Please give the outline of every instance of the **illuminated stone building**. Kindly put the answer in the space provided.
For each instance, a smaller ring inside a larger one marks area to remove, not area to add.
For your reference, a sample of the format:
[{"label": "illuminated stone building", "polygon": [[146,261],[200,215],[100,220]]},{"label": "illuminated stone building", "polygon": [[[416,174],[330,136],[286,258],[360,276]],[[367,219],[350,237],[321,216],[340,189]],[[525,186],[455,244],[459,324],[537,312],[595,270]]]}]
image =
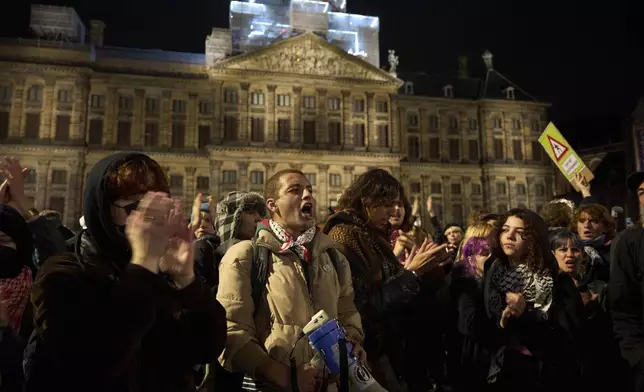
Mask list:
[{"label": "illuminated stone building", "polygon": [[[96,161],[117,150],[143,150],[163,165],[167,172],[173,195],[182,197],[188,205],[197,191],[219,196],[236,189],[261,191],[265,180],[278,170],[291,167],[303,170],[314,185],[321,220],[340,192],[358,175],[373,167],[385,168],[399,177],[412,194],[424,198],[431,195],[444,220],[462,221],[473,206],[485,206],[494,211],[521,204],[535,209],[544,204],[553,194],[553,170],[536,141],[545,124],[547,104],[534,100],[494,70],[490,53],[483,56],[488,71],[483,79],[469,78],[464,60],[458,75],[448,78],[418,74],[402,75],[374,66],[368,53],[353,53],[318,31],[289,30],[288,34],[263,46],[239,47],[233,29],[216,29],[206,38],[205,53],[198,54],[104,46],[105,24],[91,20],[86,43],[84,28],[72,8],[36,6],[32,9],[32,27],[39,39],[0,40],[0,155],[14,155],[33,170],[27,181],[27,189],[38,209],[51,208],[63,212],[65,222],[73,227],[82,213],[82,192],[87,174]],[[344,12],[345,1],[331,1],[332,12]],[[370,19],[370,29],[377,29],[377,23]]]}]

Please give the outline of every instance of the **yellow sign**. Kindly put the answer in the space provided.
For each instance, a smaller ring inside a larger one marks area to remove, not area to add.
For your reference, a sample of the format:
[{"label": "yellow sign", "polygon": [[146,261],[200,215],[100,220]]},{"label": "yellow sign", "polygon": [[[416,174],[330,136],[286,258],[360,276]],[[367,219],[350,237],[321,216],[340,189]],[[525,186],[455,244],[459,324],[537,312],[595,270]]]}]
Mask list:
[{"label": "yellow sign", "polygon": [[577,187],[572,180],[577,173],[581,172],[589,183],[595,177],[592,173],[566,140],[553,123],[551,121],[539,138],[540,143],[553,161],[572,185],[578,191]]}]

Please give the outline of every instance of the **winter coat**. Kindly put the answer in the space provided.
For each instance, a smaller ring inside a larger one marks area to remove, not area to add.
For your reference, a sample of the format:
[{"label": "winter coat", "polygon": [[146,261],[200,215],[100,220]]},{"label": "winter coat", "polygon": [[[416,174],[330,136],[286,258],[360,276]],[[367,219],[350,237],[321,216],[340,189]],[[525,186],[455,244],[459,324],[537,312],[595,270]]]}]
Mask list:
[{"label": "winter coat", "polygon": [[[226,310],[228,325],[228,336],[225,349],[220,359],[221,364],[228,370],[243,373],[253,378],[257,369],[269,357],[289,367],[289,354],[305,326],[318,311],[325,310],[331,318],[336,318],[347,331],[349,337],[361,343],[363,339],[361,320],[355,306],[350,267],[345,258],[340,256],[336,272],[327,252],[334,244],[330,238],[318,231],[308,247],[312,259],[308,267],[308,284],[299,257],[292,251],[280,251],[281,242],[269,230],[259,230],[256,246],[266,247],[271,251],[272,257],[267,284],[260,303],[254,305],[251,293],[251,269],[253,254],[253,241],[242,241],[232,246],[226,253],[220,265],[220,280],[217,298]],[[310,362],[314,357],[314,351],[306,341],[299,341],[292,353],[297,366]]]},{"label": "winter coat", "polygon": [[220,244],[220,240],[216,235],[210,234],[206,234],[193,243],[195,267],[195,272],[202,280],[216,291],[218,280],[218,265],[215,254]]}]

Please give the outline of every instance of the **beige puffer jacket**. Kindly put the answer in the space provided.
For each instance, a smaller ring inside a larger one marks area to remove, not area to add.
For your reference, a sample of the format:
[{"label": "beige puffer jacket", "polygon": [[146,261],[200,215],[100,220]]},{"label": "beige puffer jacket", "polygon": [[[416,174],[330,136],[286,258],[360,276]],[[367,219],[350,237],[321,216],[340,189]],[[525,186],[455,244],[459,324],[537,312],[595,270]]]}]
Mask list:
[{"label": "beige puffer jacket", "polygon": [[[251,270],[253,250],[252,241],[243,241],[230,248],[220,264],[220,282],[216,299],[225,307],[227,318],[227,338],[226,347],[220,359],[221,365],[228,369],[254,376],[256,369],[270,357],[285,365],[289,366],[289,353],[304,327],[316,313],[323,309],[333,318],[337,318],[347,331],[349,338],[362,344],[363,336],[360,316],[354,304],[354,295],[349,264],[339,251],[337,273],[327,252],[334,244],[332,239],[319,231],[315,236],[310,247],[312,260],[309,269],[311,293],[309,291],[299,259],[291,250],[280,254],[280,242],[270,231],[260,230],[256,245],[268,247],[272,253],[273,263],[269,270],[269,277],[258,313],[253,319],[254,306],[251,294]],[[292,354],[298,366],[310,362],[316,354],[304,337],[297,345]]]}]

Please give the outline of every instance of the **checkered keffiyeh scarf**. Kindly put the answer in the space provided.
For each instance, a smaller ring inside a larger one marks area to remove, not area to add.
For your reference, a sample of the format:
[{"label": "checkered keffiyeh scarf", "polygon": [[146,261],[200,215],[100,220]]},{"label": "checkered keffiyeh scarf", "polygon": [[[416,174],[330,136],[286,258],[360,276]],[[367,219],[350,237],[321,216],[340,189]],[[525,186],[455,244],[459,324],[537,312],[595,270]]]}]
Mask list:
[{"label": "checkered keffiyeh scarf", "polygon": [[32,285],[32,281],[31,270],[26,266],[24,266],[21,272],[17,277],[10,279],[0,279],[0,293],[8,314],[10,325],[13,329],[17,331],[19,330],[23,313],[28,301],[30,289]]},{"label": "checkered keffiyeh scarf", "polygon": [[504,303],[506,293],[511,292],[522,294],[526,302],[534,304],[534,307],[544,312],[548,311],[552,302],[552,293],[554,284],[552,276],[548,270],[538,272],[532,271],[524,264],[520,264],[516,266],[502,266],[496,270],[492,278],[494,285],[498,291],[498,295],[491,297],[491,301],[495,307],[502,308],[504,306],[498,306]]},{"label": "checkered keffiyeh scarf", "polygon": [[260,194],[252,192],[230,192],[223,200],[218,203],[216,211],[217,215],[217,233],[222,243],[232,239],[237,238],[238,231],[240,226],[242,212],[257,211],[262,217],[266,215],[266,208],[264,198]]},{"label": "checkered keffiyeh scarf", "polygon": [[305,245],[309,244],[313,239],[317,231],[317,226],[314,225],[295,239],[278,224],[274,221],[270,219],[269,224],[271,229],[275,235],[282,243],[279,251],[284,252],[290,249],[294,251],[300,258],[310,264],[311,259],[309,252]]}]

